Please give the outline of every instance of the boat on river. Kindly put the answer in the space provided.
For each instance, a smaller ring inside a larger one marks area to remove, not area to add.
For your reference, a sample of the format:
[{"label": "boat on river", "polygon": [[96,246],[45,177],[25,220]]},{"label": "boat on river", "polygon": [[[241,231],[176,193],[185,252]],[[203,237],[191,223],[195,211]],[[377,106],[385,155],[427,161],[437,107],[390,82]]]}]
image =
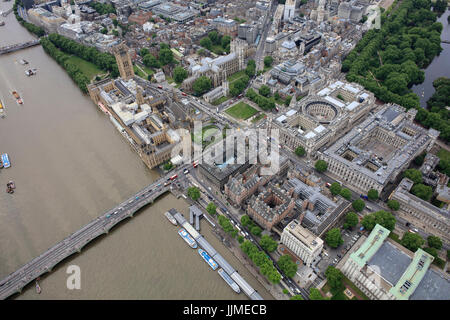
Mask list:
[{"label": "boat on river", "polygon": [[218,268],[218,264],[209,256],[207,252],[201,249],[198,249],[198,252],[202,257],[214,271],[215,270]]},{"label": "boat on river", "polygon": [[240,293],[240,289],[236,282],[232,280],[230,276],[221,268],[218,271],[219,274],[225,281],[235,292],[239,294]]},{"label": "boat on river", "polygon": [[179,235],[187,242],[190,247],[194,249],[197,248],[197,244],[196,242],[189,234],[184,228],[180,228],[178,231]]}]

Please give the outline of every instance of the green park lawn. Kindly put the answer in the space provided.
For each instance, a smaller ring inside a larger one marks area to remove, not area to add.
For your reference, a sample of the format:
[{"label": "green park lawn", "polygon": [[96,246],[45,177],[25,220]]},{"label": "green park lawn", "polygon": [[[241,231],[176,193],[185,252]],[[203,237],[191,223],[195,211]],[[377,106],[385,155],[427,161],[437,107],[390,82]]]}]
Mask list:
[{"label": "green park lawn", "polygon": [[219,105],[224,102],[230,99],[230,97],[224,96],[222,97],[217,99],[212,102],[212,105],[216,106]]},{"label": "green park lawn", "polygon": [[228,77],[229,84],[231,85],[231,83],[237,80],[246,75],[245,70],[242,70],[233,74]]},{"label": "green park lawn", "polygon": [[437,156],[440,158],[438,159],[450,161],[450,152],[444,149],[440,149],[437,154]]},{"label": "green park lawn", "polygon": [[135,74],[144,79],[147,79],[147,77],[137,66],[133,66],[134,72]]},{"label": "green park lawn", "polygon": [[[331,299],[332,300],[349,300],[347,296],[344,293],[345,288],[344,284],[348,285],[352,290],[365,300],[370,300],[364,293],[351,282],[348,278],[344,276],[343,281],[342,279],[343,284],[341,289],[337,290],[331,290],[330,286],[329,286],[328,282],[322,287],[322,291],[325,295],[327,292],[331,292],[333,295]],[[357,300],[359,299],[355,296],[352,300]]]},{"label": "green park lawn", "polygon": [[96,75],[105,73],[107,72],[100,69],[95,65],[90,62],[89,62],[78,57],[73,55],[69,57],[69,61],[77,65],[80,69],[90,80],[94,78]]},{"label": "green park lawn", "polygon": [[265,117],[265,114],[264,113],[260,113],[260,114],[253,119],[252,118],[252,123],[255,123],[259,121]]},{"label": "green park lawn", "polygon": [[225,112],[232,116],[232,117],[245,120],[251,117],[257,113],[258,113],[258,111],[249,105],[242,102],[240,102],[235,105],[227,109]]},{"label": "green park lawn", "polygon": [[202,134],[198,133],[194,135],[193,136],[193,141],[199,144],[202,143],[202,138],[203,136],[203,140],[207,138],[216,134],[219,130],[215,125],[207,125],[202,128]]}]

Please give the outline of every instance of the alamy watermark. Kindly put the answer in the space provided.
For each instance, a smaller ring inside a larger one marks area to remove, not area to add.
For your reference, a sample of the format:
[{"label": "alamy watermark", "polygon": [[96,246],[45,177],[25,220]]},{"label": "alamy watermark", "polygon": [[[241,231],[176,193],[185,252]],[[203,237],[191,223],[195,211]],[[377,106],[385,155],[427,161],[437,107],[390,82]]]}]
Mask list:
[{"label": "alamy watermark", "polygon": [[[193,162],[220,165],[245,164],[245,163],[261,165],[260,175],[275,175],[279,170],[279,129],[272,129],[269,134],[267,128],[255,129],[221,129],[219,125],[213,125],[214,128],[203,127],[202,121],[195,121],[193,133],[185,129],[178,129],[181,140],[172,150],[171,157],[181,156],[183,163],[188,164]],[[205,148],[204,145],[214,142],[214,143]]]},{"label": "alamy watermark", "polygon": [[71,265],[67,267],[66,273],[69,274],[69,275],[66,282],[66,285],[69,290],[80,289],[81,289],[81,270],[79,266],[75,265]]}]

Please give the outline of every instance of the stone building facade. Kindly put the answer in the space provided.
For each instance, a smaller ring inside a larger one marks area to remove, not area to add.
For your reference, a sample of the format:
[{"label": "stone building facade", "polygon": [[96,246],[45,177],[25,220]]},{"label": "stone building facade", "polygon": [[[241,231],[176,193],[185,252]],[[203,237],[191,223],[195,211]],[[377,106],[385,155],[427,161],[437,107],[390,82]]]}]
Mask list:
[{"label": "stone building facade", "polygon": [[312,233],[308,230],[302,227],[298,222],[294,220],[287,225],[283,230],[280,242],[283,244],[302,260],[305,265],[310,266],[313,261],[318,257],[321,252],[323,248],[323,240],[318,237]]},{"label": "stone building facade", "polygon": [[112,51],[116,59],[121,78],[125,80],[128,80],[134,77],[134,71],[133,66],[129,52],[129,48],[123,43],[119,45],[115,47],[114,47]]},{"label": "stone building facade", "polygon": [[281,189],[270,183],[265,191],[256,196],[254,196],[249,200],[247,208],[247,214],[260,225],[264,227],[266,230],[270,230],[283,219],[293,211],[295,204],[295,202],[292,196],[294,189],[286,190]]},{"label": "stone building facade", "polygon": [[411,224],[427,233],[440,237],[445,243],[450,243],[450,212],[447,210],[439,208],[424,200],[410,193],[410,190],[414,183],[409,178],[404,178],[391,195],[390,199],[398,201],[400,205],[399,211],[398,209],[395,214],[411,223]]},{"label": "stone building facade", "polygon": [[407,113],[404,107],[389,104],[385,106],[378,112],[369,116],[365,121],[358,125],[323,152],[319,152],[319,158],[327,162],[329,172],[341,179],[344,184],[359,192],[366,193],[369,189],[374,189],[381,193],[384,187],[390,182],[395,180],[399,173],[409,166],[410,162],[424,151],[429,151],[440,133],[433,129],[425,129],[413,123],[417,110],[410,109]]}]

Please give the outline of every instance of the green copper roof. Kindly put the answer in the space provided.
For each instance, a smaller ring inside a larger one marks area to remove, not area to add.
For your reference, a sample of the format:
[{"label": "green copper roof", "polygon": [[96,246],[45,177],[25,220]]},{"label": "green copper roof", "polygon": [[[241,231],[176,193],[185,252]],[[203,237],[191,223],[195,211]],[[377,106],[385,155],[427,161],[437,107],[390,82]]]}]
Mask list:
[{"label": "green copper roof", "polygon": [[409,298],[414,292],[421,281],[433,260],[435,258],[423,250],[419,248],[415,253],[413,260],[403,274],[395,286],[390,289],[390,293],[391,293],[399,300],[408,300]]},{"label": "green copper roof", "polygon": [[377,224],[372,231],[366,240],[357,251],[353,252],[349,257],[354,260],[360,267],[363,267],[378,250],[380,248],[384,241],[388,236],[390,232],[389,230],[378,224]]}]

